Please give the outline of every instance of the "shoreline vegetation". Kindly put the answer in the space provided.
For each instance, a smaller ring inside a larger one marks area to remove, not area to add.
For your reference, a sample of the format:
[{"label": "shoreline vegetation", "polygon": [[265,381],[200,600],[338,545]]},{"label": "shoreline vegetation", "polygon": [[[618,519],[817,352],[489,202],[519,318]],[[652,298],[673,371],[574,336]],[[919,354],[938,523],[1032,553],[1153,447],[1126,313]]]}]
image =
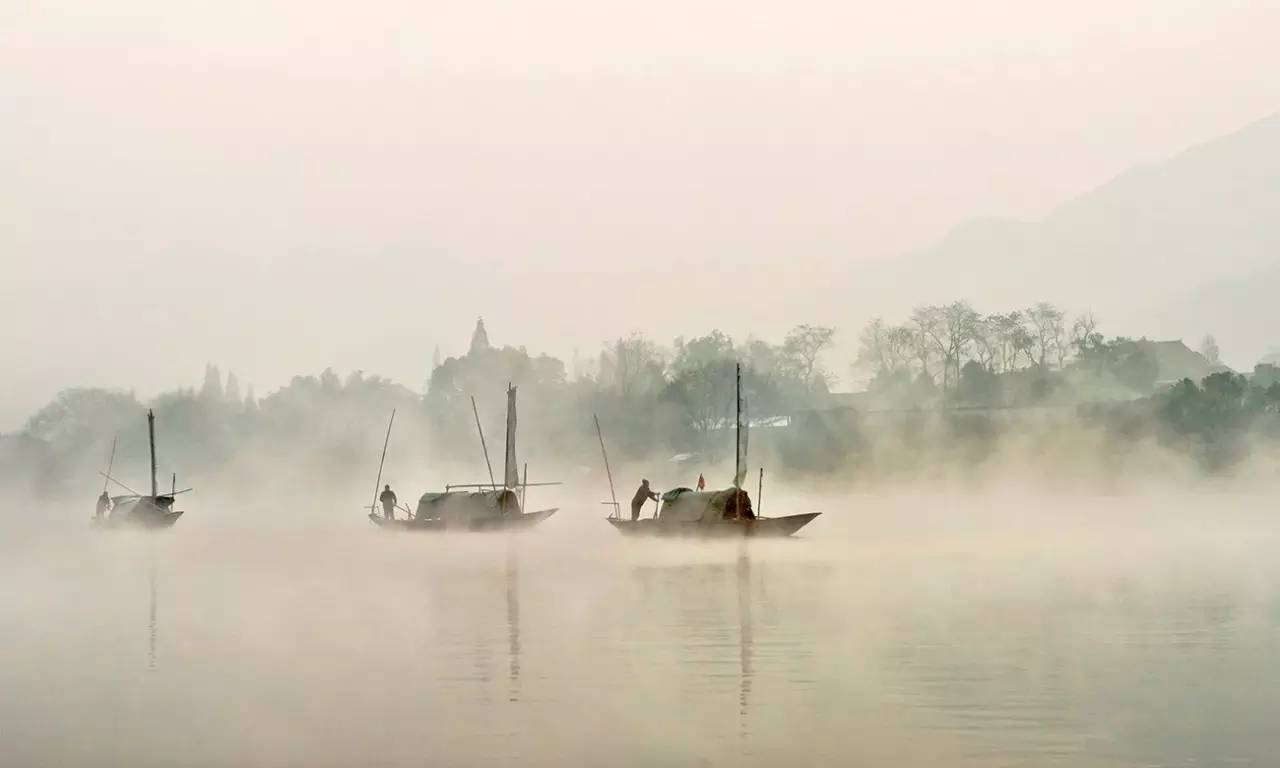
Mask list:
[{"label": "shoreline vegetation", "polygon": [[438,352],[421,392],[360,370],[343,377],[332,370],[300,377],[261,398],[211,364],[200,387],[165,392],[145,402],[128,392],[87,388],[66,389],[28,419],[22,431],[0,437],[0,482],[39,498],[75,494],[83,473],[93,474],[111,441],[119,435],[122,463],[140,459],[137,414],[150,406],[164,420],[165,450],[179,467],[199,467],[205,475],[246,462],[245,456],[297,457],[314,471],[359,472],[388,412],[396,407],[412,450],[439,460],[469,453],[477,438],[469,399],[475,395],[486,433],[499,434],[505,383],[520,388],[522,443],[544,465],[594,467],[596,446],[591,415],[598,414],[620,463],[693,457],[701,466],[713,466],[732,454],[733,367],[741,361],[753,452],[772,471],[820,485],[894,478],[973,474],[1007,462],[1043,469],[1046,477],[1194,468],[1201,475],[1230,476],[1280,443],[1280,368],[1263,362],[1246,375],[1222,367],[1211,336],[1195,352],[1181,342],[1103,336],[1091,314],[1072,318],[1050,303],[986,316],[959,301],[915,309],[901,324],[875,319],[862,328],[852,377],[867,382],[860,392],[832,392],[835,328],[799,324],[777,344],[752,337],[740,342],[718,331],[661,345],[637,333],[618,339],[589,359],[575,355],[568,370],[560,359],[490,342],[483,320],[478,321],[465,354],[441,360]]}]

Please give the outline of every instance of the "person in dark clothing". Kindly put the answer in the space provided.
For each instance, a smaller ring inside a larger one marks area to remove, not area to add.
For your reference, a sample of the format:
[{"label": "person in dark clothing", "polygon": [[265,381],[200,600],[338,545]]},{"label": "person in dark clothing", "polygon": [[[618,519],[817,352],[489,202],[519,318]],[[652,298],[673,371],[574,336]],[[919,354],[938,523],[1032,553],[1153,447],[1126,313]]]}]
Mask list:
[{"label": "person in dark clothing", "polygon": [[387,483],[379,497],[379,500],[383,506],[384,516],[387,520],[394,520],[397,501],[397,497]]},{"label": "person in dark clothing", "polygon": [[104,491],[97,500],[95,517],[102,518],[108,511],[110,507],[110,499],[106,491]]},{"label": "person in dark clothing", "polygon": [[631,517],[632,521],[638,520],[641,509],[646,502],[651,499],[657,501],[658,495],[650,489],[649,482],[647,479],[642,479],[642,483],[633,497],[631,504]]}]

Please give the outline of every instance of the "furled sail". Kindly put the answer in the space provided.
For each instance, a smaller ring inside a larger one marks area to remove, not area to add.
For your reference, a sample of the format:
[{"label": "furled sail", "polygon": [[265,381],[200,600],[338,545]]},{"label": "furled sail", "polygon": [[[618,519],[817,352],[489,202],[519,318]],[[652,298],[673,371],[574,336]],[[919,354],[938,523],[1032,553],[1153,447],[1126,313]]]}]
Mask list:
[{"label": "furled sail", "polygon": [[516,397],[516,388],[509,385],[508,392],[505,457],[504,478],[504,486],[508,488],[516,488],[519,484],[519,466],[517,461],[515,445],[517,422]]},{"label": "furled sail", "polygon": [[737,418],[737,428],[736,432],[737,448],[736,452],[737,458],[734,485],[741,488],[747,476],[749,421],[747,413],[747,400],[742,397]]}]

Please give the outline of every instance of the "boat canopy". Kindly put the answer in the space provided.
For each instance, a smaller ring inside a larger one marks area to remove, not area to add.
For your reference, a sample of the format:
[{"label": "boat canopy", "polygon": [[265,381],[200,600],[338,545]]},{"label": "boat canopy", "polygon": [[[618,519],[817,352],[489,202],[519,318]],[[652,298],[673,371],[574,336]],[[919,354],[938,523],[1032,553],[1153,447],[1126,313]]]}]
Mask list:
[{"label": "boat canopy", "polygon": [[174,498],[170,496],[159,496],[153,497],[147,496],[123,495],[112,497],[113,504],[110,514],[111,518],[122,519],[139,519],[147,517],[163,517],[169,514],[174,503]]},{"label": "boat canopy", "polygon": [[514,491],[507,488],[474,492],[426,492],[420,497],[415,514],[416,519],[439,519],[458,522],[469,521],[476,518],[497,517],[521,512],[518,498]]},{"label": "boat canopy", "polygon": [[694,491],[687,488],[677,488],[664,493],[662,497],[663,505],[659,515],[659,520],[669,522],[699,522],[708,523],[744,517],[749,518],[754,517],[749,496],[746,491],[735,488],[716,491]]}]

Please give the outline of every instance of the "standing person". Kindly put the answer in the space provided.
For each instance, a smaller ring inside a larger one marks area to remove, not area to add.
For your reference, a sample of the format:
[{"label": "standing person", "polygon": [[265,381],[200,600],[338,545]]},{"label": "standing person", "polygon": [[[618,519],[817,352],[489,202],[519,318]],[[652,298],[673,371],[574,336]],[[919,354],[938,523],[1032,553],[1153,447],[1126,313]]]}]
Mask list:
[{"label": "standing person", "polygon": [[641,509],[646,502],[651,499],[657,501],[658,497],[656,493],[651,490],[647,479],[642,479],[642,483],[633,497],[631,504],[631,521],[637,521],[639,517]]},{"label": "standing person", "polygon": [[706,484],[705,479],[702,473],[700,473],[696,485],[696,490],[701,491],[705,490]]},{"label": "standing person", "polygon": [[105,489],[97,500],[95,518],[101,518],[106,514],[110,507],[110,499]]},{"label": "standing person", "polygon": [[379,497],[379,500],[383,507],[385,520],[395,520],[395,510],[398,498],[387,483]]}]

